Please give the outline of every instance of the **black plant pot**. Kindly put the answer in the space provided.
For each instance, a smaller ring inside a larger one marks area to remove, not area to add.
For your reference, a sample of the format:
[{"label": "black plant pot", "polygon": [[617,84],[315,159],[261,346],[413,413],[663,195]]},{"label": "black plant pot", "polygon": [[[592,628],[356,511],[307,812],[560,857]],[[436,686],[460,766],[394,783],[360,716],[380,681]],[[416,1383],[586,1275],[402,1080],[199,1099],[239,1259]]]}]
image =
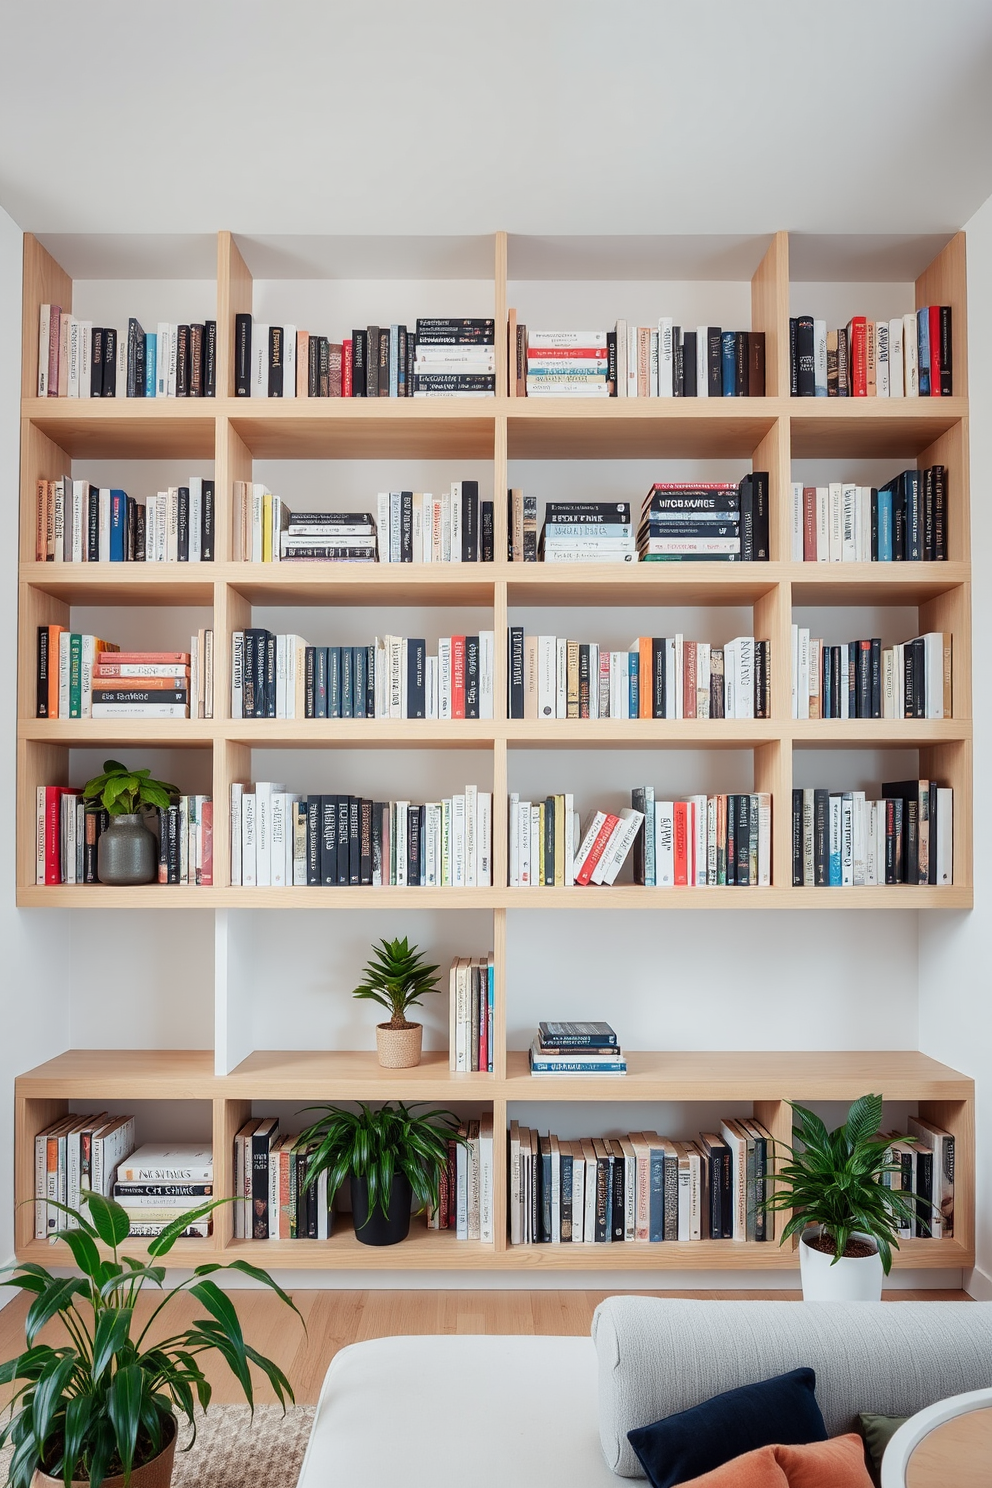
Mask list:
[{"label": "black plant pot", "polygon": [[386,1246],[401,1242],[408,1236],[411,1218],[412,1190],[409,1182],[403,1174],[396,1174],[393,1179],[385,1216],[378,1204],[370,1215],[369,1211],[367,1179],[351,1175],[350,1188],[355,1235],[361,1243],[373,1246]]}]

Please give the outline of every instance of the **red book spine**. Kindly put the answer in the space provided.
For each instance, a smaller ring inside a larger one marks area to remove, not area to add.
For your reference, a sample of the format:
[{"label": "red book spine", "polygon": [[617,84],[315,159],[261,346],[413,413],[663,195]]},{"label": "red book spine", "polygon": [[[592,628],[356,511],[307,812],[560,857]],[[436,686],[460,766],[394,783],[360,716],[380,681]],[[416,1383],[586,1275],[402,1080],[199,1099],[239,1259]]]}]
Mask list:
[{"label": "red book spine", "polygon": [[213,878],[212,801],[204,801],[201,807],[201,826],[202,842],[201,865],[201,877],[200,881],[203,886],[212,886]]},{"label": "red book spine", "polygon": [[465,718],[465,680],[466,658],[466,636],[453,636],[451,641],[452,689],[452,719]]},{"label": "red book spine", "polygon": [[867,322],[865,317],[859,316],[853,318],[849,325],[850,349],[851,395],[858,397],[867,397]]},{"label": "red book spine", "polygon": [[60,885],[63,881],[61,854],[61,797],[69,792],[69,788],[65,787],[45,787],[45,885]]},{"label": "red book spine", "polygon": [[674,802],[674,882],[676,886],[688,886],[688,854],[689,844],[688,819],[689,811],[687,802]]},{"label": "red book spine", "polygon": [[940,333],[940,306],[931,304],[928,308],[930,352],[930,397],[941,397]]},{"label": "red book spine", "polygon": [[816,487],[803,487],[803,557],[806,562],[817,562],[817,530],[816,507]]},{"label": "red book spine", "polygon": [[342,379],[342,397],[349,398],[353,396],[353,343],[350,338],[342,341],[342,361],[341,365]]},{"label": "red book spine", "polygon": [[618,817],[612,814],[608,814],[591,848],[587,857],[575,879],[576,885],[587,885],[590,881],[593,870],[601,857],[610,838],[619,821]]},{"label": "red book spine", "polygon": [[605,362],[608,358],[608,350],[604,348],[528,348],[528,360],[532,362],[541,361],[596,360]]}]

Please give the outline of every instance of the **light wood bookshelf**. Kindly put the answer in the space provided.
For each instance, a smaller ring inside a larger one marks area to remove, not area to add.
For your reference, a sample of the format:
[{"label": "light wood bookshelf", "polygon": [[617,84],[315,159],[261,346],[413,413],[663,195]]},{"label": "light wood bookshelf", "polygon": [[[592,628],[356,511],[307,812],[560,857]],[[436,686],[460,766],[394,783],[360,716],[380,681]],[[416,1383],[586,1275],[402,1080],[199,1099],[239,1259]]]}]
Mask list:
[{"label": "light wood bookshelf", "polygon": [[[788,398],[789,242],[785,232],[774,235],[750,282],[751,327],[766,332],[766,399],[531,401],[502,393],[491,401],[255,400],[233,397],[233,317],[252,308],[253,286],[245,256],[230,232],[217,234],[218,398],[206,400],[38,400],[36,393],[38,305],[50,300],[72,310],[72,279],[36,239],[25,237],[19,565],[17,903],[30,908],[344,910],[410,907],[491,912],[496,960],[495,1074],[452,1075],[444,1055],[428,1054],[416,1071],[383,1072],[370,1052],[255,1053],[230,1068],[218,1051],[71,1051],[20,1077],[16,1087],[16,1197],[21,1204],[33,1192],[32,1137],[48,1120],[84,1105],[146,1100],[211,1102],[218,1192],[231,1192],[231,1144],[253,1101],[394,1098],[482,1102],[494,1109],[496,1174],[505,1171],[507,1122],[517,1102],[744,1102],[782,1140],[790,1132],[787,1099],[848,1100],[872,1088],[949,1126],[958,1138],[956,1239],[904,1243],[897,1265],[928,1268],[969,1266],[974,1256],[973,1082],[917,1052],[667,1054],[632,1051],[624,1080],[531,1078],[524,1054],[506,1049],[505,950],[509,910],[961,910],[973,907],[970,547],[964,236],[956,235],[916,282],[917,304],[935,297],[954,309],[955,397],[911,400],[801,400]],[[746,565],[547,566],[506,563],[442,566],[257,565],[232,562],[231,483],[251,478],[254,460],[373,460],[488,461],[493,473],[496,554],[506,554],[508,461],[741,459],[770,472],[771,562]],[[511,889],[506,886],[506,804],[512,750],[740,750],[752,754],[754,787],[773,796],[772,886],[768,890]],[[492,761],[494,886],[489,889],[244,889],[230,885],[227,804],[232,780],[251,778],[253,748],[450,751],[484,751]],[[229,639],[258,606],[469,606],[490,611],[496,636],[495,718],[491,721],[234,720],[229,707]],[[517,721],[506,718],[506,630],[515,606],[608,608],[636,605],[751,607],[754,635],[772,639],[772,718],[752,721]],[[73,749],[132,747],[204,751],[211,759],[216,883],[210,888],[37,887],[34,881],[35,786],[69,782]],[[801,750],[916,750],[921,771],[955,788],[953,887],[800,890],[791,886],[791,788]],[[211,607],[216,640],[215,718],[188,722],[39,720],[33,715],[36,626],[70,622],[73,606]],[[71,473],[72,460],[213,460],[217,495],[217,561],[210,565],[53,565],[34,562],[35,480]],[[936,721],[798,721],[790,718],[789,634],[794,605],[913,607],[920,627],[953,633],[954,717]],[[793,460],[812,458],[942,462],[948,468],[950,561],[938,564],[810,565],[790,561],[788,502]],[[230,1215],[222,1211],[212,1240],[177,1245],[173,1264],[236,1253],[288,1268],[512,1269],[772,1269],[796,1264],[779,1245],[732,1244],[508,1247],[505,1187],[496,1182],[496,1244],[468,1243],[418,1227],[405,1245],[372,1253],[342,1227],[330,1242],[233,1242]],[[512,256],[505,233],[492,238],[499,388],[506,388],[506,320]],[[18,1256],[55,1261],[62,1251],[32,1239],[29,1206],[16,1219]]]}]

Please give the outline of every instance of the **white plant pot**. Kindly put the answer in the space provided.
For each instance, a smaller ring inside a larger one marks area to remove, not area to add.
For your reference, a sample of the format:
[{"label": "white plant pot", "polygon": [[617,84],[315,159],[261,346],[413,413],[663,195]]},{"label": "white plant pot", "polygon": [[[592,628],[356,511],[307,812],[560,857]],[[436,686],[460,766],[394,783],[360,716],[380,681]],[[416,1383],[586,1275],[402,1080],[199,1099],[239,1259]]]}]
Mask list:
[{"label": "white plant pot", "polygon": [[[866,1257],[844,1257],[832,1264],[832,1255],[816,1249],[806,1243],[807,1235],[814,1238],[820,1234],[820,1227],[814,1226],[804,1231],[799,1244],[800,1264],[803,1298],[807,1301],[881,1301],[883,1270],[881,1258],[876,1249],[873,1255]],[[851,1237],[875,1244],[871,1236],[855,1231]]]}]

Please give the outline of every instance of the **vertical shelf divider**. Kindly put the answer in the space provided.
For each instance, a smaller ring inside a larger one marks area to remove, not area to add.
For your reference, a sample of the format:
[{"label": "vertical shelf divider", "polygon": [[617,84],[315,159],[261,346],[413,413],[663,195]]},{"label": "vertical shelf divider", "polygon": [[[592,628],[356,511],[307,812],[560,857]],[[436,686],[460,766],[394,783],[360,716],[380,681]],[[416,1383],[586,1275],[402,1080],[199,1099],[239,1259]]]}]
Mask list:
[{"label": "vertical shelf divider", "polygon": [[250,313],[252,309],[252,277],[230,231],[220,231],[218,235],[217,305],[218,350],[217,389],[219,398],[232,398],[235,394],[234,371],[234,316],[239,313]]},{"label": "vertical shelf divider", "polygon": [[765,333],[765,355],[766,397],[787,397],[789,393],[790,367],[789,356],[789,253],[787,232],[778,231],[751,280],[751,329]]},{"label": "vertical shelf divider", "polygon": [[25,233],[23,245],[22,311],[22,397],[28,399],[37,398],[39,359],[39,314],[41,304],[58,304],[63,312],[72,313],[73,282],[53,257],[31,233]]},{"label": "vertical shelf divider", "polygon": [[497,398],[506,396],[508,381],[507,302],[507,235],[505,231],[497,231],[495,235],[494,296],[494,306],[496,361],[496,388]]}]

